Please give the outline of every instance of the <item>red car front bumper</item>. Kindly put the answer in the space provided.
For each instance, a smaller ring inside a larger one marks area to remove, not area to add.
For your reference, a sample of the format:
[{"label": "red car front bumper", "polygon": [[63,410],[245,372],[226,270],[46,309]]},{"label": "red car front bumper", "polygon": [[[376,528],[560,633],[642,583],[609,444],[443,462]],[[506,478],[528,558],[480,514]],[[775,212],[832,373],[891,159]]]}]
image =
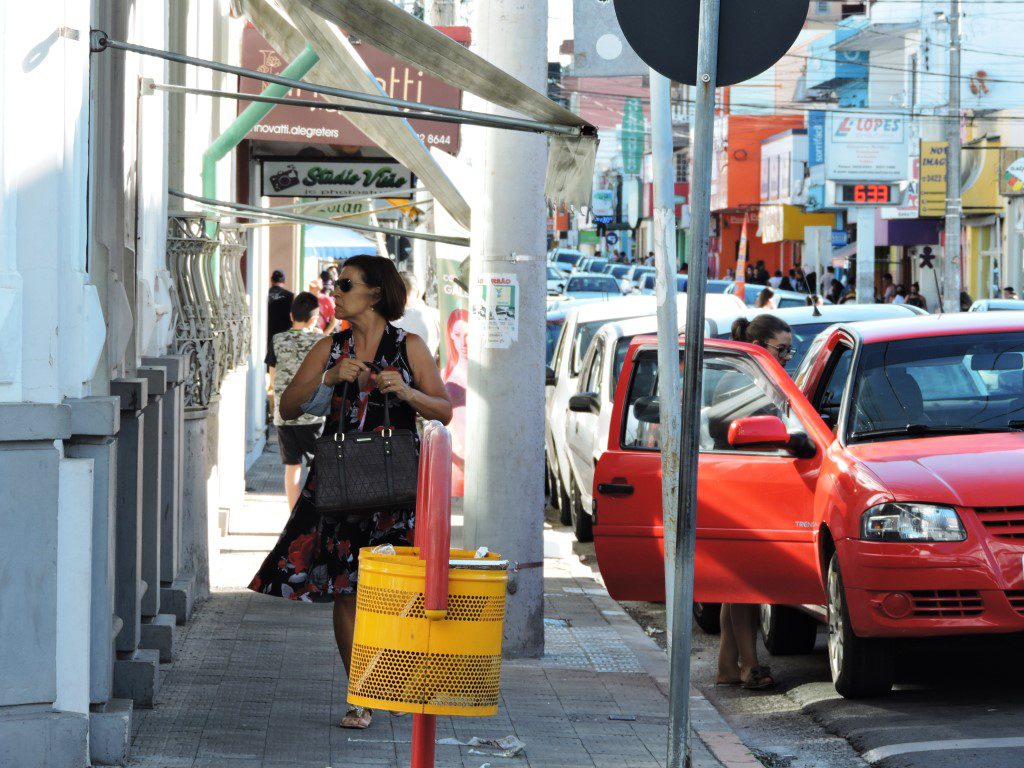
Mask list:
[{"label": "red car front bumper", "polygon": [[967,541],[957,543],[911,544],[842,540],[836,544],[853,630],[861,637],[920,637],[967,634],[991,634],[1024,631],[1024,546],[986,541],[984,536],[970,536]]}]

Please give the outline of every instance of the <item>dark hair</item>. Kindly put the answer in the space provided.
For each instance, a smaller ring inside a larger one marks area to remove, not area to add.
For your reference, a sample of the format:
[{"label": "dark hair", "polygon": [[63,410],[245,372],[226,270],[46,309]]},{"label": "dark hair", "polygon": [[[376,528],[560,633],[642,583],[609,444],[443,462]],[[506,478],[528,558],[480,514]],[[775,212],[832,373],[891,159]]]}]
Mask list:
[{"label": "dark hair", "polygon": [[272,283],[280,283],[285,282],[286,278],[285,274],[282,270],[279,269],[272,271],[271,280]]},{"label": "dark hair", "polygon": [[390,259],[373,255],[359,255],[347,259],[343,266],[358,269],[362,274],[363,280],[369,287],[379,289],[380,297],[373,307],[382,317],[390,322],[401,318],[405,312],[407,297],[407,289],[394,264]]},{"label": "dark hair", "polygon": [[893,277],[891,273],[887,272],[882,275],[882,278],[891,281],[893,280]]},{"label": "dark hair", "polygon": [[318,298],[311,293],[303,291],[297,294],[294,299],[291,306],[291,315],[294,322],[307,322],[319,309],[319,305]]},{"label": "dark hair", "polygon": [[325,282],[329,281],[333,281],[333,279],[330,272],[326,269],[321,272],[319,276],[321,280]]},{"label": "dark hair", "polygon": [[773,297],[775,292],[769,287],[765,287],[757,296],[755,302],[755,306],[758,308],[763,308],[768,301]]},{"label": "dark hair", "polygon": [[731,330],[732,339],[736,341],[743,341],[751,343],[766,343],[780,333],[792,332],[790,325],[777,316],[769,314],[760,314],[752,320],[741,318],[734,321]]}]

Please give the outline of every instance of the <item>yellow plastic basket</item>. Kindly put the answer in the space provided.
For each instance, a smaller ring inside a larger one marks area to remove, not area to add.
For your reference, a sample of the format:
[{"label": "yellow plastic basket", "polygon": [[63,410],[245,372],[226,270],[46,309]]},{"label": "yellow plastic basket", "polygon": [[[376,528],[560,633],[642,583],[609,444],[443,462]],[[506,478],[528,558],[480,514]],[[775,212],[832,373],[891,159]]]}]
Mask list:
[{"label": "yellow plastic basket", "polygon": [[507,569],[498,554],[475,560],[473,551],[451,549],[448,610],[445,619],[429,620],[424,609],[425,561],[420,559],[418,548],[400,547],[393,556],[360,551],[356,623],[348,695],[348,702],[357,706],[421,714],[479,716],[496,715],[498,702]]}]

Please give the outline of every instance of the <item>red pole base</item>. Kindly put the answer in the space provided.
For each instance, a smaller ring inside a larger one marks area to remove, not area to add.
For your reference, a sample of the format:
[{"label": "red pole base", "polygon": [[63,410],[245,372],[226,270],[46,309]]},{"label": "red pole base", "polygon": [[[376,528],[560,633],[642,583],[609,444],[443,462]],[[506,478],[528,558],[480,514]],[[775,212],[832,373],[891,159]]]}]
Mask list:
[{"label": "red pole base", "polygon": [[436,715],[415,714],[413,717],[412,746],[410,768],[433,768],[435,757]]}]

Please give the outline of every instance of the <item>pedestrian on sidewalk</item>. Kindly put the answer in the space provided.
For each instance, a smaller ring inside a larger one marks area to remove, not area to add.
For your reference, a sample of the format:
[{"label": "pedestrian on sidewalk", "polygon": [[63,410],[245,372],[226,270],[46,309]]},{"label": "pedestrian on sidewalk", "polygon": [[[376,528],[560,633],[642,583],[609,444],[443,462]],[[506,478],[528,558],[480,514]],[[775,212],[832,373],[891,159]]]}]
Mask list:
[{"label": "pedestrian on sidewalk", "polygon": [[404,315],[394,325],[419,336],[426,342],[428,348],[434,357],[438,355],[440,336],[440,317],[439,310],[426,304],[423,298],[417,277],[412,272],[402,272],[401,277],[406,286],[407,294],[407,302]]},{"label": "pedestrian on sidewalk", "polygon": [[[453,409],[436,365],[423,339],[392,324],[405,313],[406,288],[391,260],[375,256],[355,256],[346,262],[335,288],[336,317],[349,323],[350,327],[316,343],[281,398],[280,413],[288,420],[310,411],[326,411],[325,433],[373,431],[384,427],[386,397],[392,426],[397,430],[416,431],[416,417],[449,423]],[[383,545],[408,546],[415,523],[413,507],[347,515],[342,519],[325,518],[318,513],[315,502],[315,472],[311,471],[282,534],[248,587],[262,593],[306,602],[332,602],[335,639],[347,673],[351,666],[360,548]],[[347,710],[340,727],[364,729],[371,724],[372,710],[357,707]],[[368,363],[381,371],[375,375]]]},{"label": "pedestrian on sidewalk", "polygon": [[291,324],[289,315],[292,303],[294,299],[294,294],[285,288],[286,276],[282,270],[278,269],[272,272],[271,279],[271,286],[268,293],[268,321],[267,352],[269,353],[273,336],[290,328]]},{"label": "pedestrian on sidewalk", "polygon": [[279,405],[283,393],[294,377],[309,352],[317,342],[323,338],[317,327],[319,304],[316,296],[308,292],[300,292],[293,302],[290,315],[292,324],[290,329],[277,334],[272,339],[266,362],[269,370],[274,397],[274,420],[284,472],[284,483],[289,509],[293,508],[298,499],[303,461],[309,466],[314,455],[316,439],[320,436],[324,421],[323,417],[304,414],[295,419],[286,420],[281,417]]},{"label": "pedestrian on sidewalk", "polygon": [[[759,620],[759,604],[722,603],[720,617],[721,631],[716,685],[740,685],[746,690],[761,691],[774,688],[776,684],[769,667],[760,665],[757,654],[757,636]],[[764,348],[784,366],[793,357],[793,339],[791,327],[783,320],[774,315],[762,314],[751,320],[740,318],[734,322],[731,331],[733,340],[751,343]],[[729,377],[740,377],[742,386],[749,382],[740,374],[725,374],[717,387],[717,392],[730,392],[738,387]]]},{"label": "pedestrian on sidewalk", "polygon": [[337,329],[338,322],[335,316],[335,301],[333,297],[333,290],[335,281],[328,269],[321,273],[320,280],[323,288],[318,298],[320,307],[320,317],[319,324],[323,333],[329,335]]}]

